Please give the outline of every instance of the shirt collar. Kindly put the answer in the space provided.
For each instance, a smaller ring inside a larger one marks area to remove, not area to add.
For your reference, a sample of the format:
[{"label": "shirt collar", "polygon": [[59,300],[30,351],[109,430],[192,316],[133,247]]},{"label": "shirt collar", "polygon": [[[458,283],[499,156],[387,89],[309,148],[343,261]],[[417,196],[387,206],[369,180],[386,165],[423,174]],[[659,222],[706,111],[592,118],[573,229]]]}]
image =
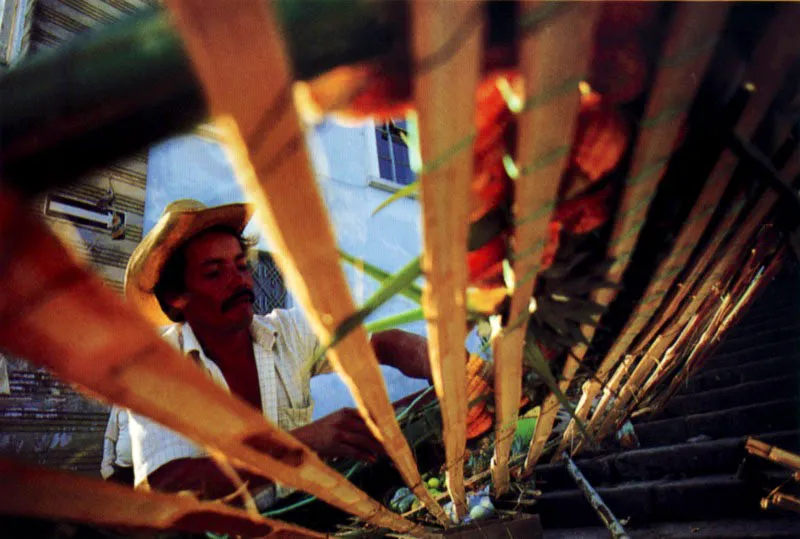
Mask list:
[{"label": "shirt collar", "polygon": [[[270,321],[268,317],[258,317],[254,316],[250,328],[250,332],[254,342],[266,350],[272,349],[278,336],[278,331],[276,326]],[[182,350],[183,354],[188,354],[195,351],[202,355],[205,355],[199,342],[190,325],[186,322],[181,324]]]}]

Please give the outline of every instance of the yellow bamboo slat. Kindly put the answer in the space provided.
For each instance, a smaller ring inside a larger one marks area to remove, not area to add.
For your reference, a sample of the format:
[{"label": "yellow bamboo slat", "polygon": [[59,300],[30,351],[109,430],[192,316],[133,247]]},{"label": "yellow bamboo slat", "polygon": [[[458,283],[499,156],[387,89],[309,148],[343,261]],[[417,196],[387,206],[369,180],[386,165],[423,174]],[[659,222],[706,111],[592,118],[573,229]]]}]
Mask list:
[{"label": "yellow bamboo slat", "polygon": [[[525,102],[538,104],[524,109],[518,118],[518,158],[521,162],[520,174],[515,183],[514,220],[516,224],[513,237],[515,254],[512,269],[517,278],[509,312],[509,325],[494,341],[496,422],[495,453],[492,463],[494,489],[498,496],[507,491],[510,478],[508,460],[516,426],[521,395],[522,363],[530,301],[548,234],[548,228],[558,189],[573,139],[575,122],[579,105],[578,81],[583,80],[589,62],[585,51],[590,49],[598,10],[596,6],[579,5],[543,25],[534,33],[528,34],[521,44],[521,70],[525,83]],[[524,3],[521,18],[542,8],[542,3]],[[546,101],[541,96],[551,96]]]},{"label": "yellow bamboo slat", "polygon": [[[726,14],[726,6],[686,4],[677,7],[677,12],[671,23],[663,54],[649,99],[622,198],[612,232],[608,254],[614,261],[605,278],[612,283],[619,283],[631,257],[652,200],[669,161],[670,156],[701,79],[697,74],[705,72]],[[526,473],[532,471],[550,434],[557,410],[553,410],[538,421],[525,466]],[[567,391],[588,347],[581,343],[568,356],[562,371],[562,391]],[[596,303],[606,306],[616,297],[617,289],[605,288],[592,295]],[[542,410],[543,415],[548,402],[557,408],[557,399],[552,395],[547,397]],[[581,329],[589,341],[593,335],[594,329],[589,326]]]},{"label": "yellow bamboo slat", "polygon": [[[433,381],[441,409],[448,489],[452,499],[458,521],[467,514],[463,469],[466,446],[467,381],[464,343],[466,336],[466,314],[465,293],[467,282],[466,256],[469,225],[469,199],[473,168],[471,156],[474,139],[475,97],[480,68],[484,12],[481,3],[433,1],[411,3],[411,47],[414,65],[413,90],[423,168],[420,191],[422,204],[423,246],[422,267],[427,280],[423,298],[423,307],[427,323],[429,352]],[[454,36],[463,28],[469,29],[456,50],[443,57]]]},{"label": "yellow bamboo slat", "polygon": [[[257,215],[270,238],[274,256],[287,283],[324,346],[330,342],[337,329],[356,309],[340,264],[336,243],[324,202],[319,192],[304,142],[304,134],[291,97],[292,78],[279,30],[269,5],[261,0],[240,0],[231,4],[222,12],[202,0],[170,0],[167,4],[172,12],[206,93],[212,115],[218,119],[240,181],[258,209]],[[406,483],[443,525],[447,522],[444,512],[424,488],[413,454],[397,422],[379,366],[365,329],[361,325],[328,352],[329,361],[348,385],[358,409],[373,434],[383,445]]]},{"label": "yellow bamboo slat", "polygon": [[324,538],[329,536],[291,524],[265,518],[218,502],[202,502],[191,496],[139,491],[112,482],[108,482],[69,472],[45,469],[10,459],[0,459],[0,476],[2,480],[0,491],[0,513],[48,519],[90,523],[94,525],[157,530],[176,530],[198,533],[208,531],[252,537],[275,538]]},{"label": "yellow bamboo slat", "polygon": [[203,445],[226,458],[237,467],[308,493],[377,525],[405,532],[423,532],[420,527],[387,510],[322,462],[315,453],[265,418],[259,411],[213,382],[202,370],[175,351],[139,313],[129,309],[118,294],[104,285],[101,279],[79,263],[44,224],[26,212],[23,205],[9,192],[0,190],[0,260],[14,262],[0,267],[0,348],[47,368],[56,376],[74,384],[83,392],[143,414]]},{"label": "yellow bamboo slat", "polygon": [[[800,22],[800,9],[795,5],[785,5],[780,8],[778,13],[768,27],[765,36],[756,48],[742,81],[751,83],[754,92],[735,128],[742,137],[751,138],[767,112],[783,82],[783,75],[788,72],[798,56],[794,42],[797,26]],[[659,312],[639,341],[636,351],[640,351],[657,334],[665,321],[673,318],[679,306],[697,281],[693,281],[682,284],[666,305]],[[738,160],[729,150],[725,150],[708,180],[724,178]],[[743,198],[738,198],[727,212],[722,223],[718,228],[727,231],[731,229],[744,205]],[[719,243],[711,242],[711,248],[704,253],[694,268],[705,268],[714,255],[714,250]],[[693,271],[688,278],[697,280],[703,271]]]}]

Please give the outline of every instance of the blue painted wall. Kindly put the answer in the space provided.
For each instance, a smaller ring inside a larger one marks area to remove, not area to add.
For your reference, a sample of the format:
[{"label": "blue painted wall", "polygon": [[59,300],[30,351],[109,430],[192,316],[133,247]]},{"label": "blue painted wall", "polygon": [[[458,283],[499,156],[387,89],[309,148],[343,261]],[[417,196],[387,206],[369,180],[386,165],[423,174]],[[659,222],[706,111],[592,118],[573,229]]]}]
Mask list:
[{"label": "blue painted wall", "polygon": [[[400,200],[373,217],[371,212],[391,194],[369,184],[379,179],[374,126],[370,123],[360,127],[344,127],[329,120],[308,133],[307,142],[340,247],[347,252],[392,273],[421,253],[418,201],[410,199]],[[196,136],[182,136],[167,141],[150,149],[144,222],[145,232],[150,230],[168,203],[179,198],[195,198],[209,205],[244,201],[244,196],[234,177],[223,149],[216,142]],[[354,405],[348,391],[336,374],[315,377],[312,382],[312,393],[316,401],[315,418],[323,416],[341,407]],[[391,367],[383,367],[390,397],[394,400],[425,387],[427,382],[407,378]],[[345,264],[344,269],[357,305],[361,303],[378,287],[374,281]],[[391,300],[372,316],[377,318],[411,309],[416,306],[402,296]],[[424,334],[424,322],[404,326],[407,331]],[[260,247],[269,250],[269,236],[259,231]],[[257,230],[252,223],[249,233]]]}]

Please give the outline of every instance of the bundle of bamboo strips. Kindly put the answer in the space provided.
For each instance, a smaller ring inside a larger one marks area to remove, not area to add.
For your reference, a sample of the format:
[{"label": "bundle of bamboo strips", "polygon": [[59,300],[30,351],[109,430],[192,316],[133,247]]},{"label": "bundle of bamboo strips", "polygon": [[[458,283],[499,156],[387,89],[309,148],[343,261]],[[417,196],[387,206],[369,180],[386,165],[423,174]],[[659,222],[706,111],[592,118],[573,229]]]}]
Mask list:
[{"label": "bundle of bamboo strips", "polygon": [[[434,384],[441,408],[445,449],[445,466],[449,493],[452,499],[456,518],[460,521],[468,512],[465,493],[463,470],[466,445],[467,386],[464,344],[466,337],[466,305],[467,271],[466,264],[470,186],[473,172],[472,159],[452,157],[454,148],[464,148],[471,157],[474,138],[474,104],[481,59],[483,14],[480,4],[473,2],[450,3],[435,1],[411,4],[412,47],[414,63],[413,93],[418,115],[418,125],[423,167],[421,189],[423,232],[423,251],[422,265],[427,281],[423,299],[423,308],[427,322],[429,353]],[[445,61],[431,67],[427,65],[457,29],[470,27],[470,33],[458,51]]]},{"label": "bundle of bamboo strips", "polygon": [[[665,47],[649,100],[621,201],[612,233],[609,255],[614,261],[607,274],[607,281],[619,284],[628,265],[651,203],[664,172],[699,83],[698,73],[704,73],[726,14],[726,7],[714,5],[687,5],[679,6],[671,22]],[[527,473],[532,471],[550,434],[557,407],[554,396],[548,396],[541,413],[548,413],[545,421],[540,415],[525,467]],[[562,373],[562,392],[566,392],[587,350],[586,344],[579,344],[568,357]],[[596,291],[593,301],[604,306],[609,305],[616,296],[616,289],[608,288]],[[586,327],[584,331],[588,341],[593,336],[594,328]],[[548,401],[555,410],[547,412]]]},{"label": "bundle of bamboo strips", "polygon": [[[743,80],[751,82],[758,91],[750,101],[737,125],[738,131],[752,136],[780,87],[780,78],[775,77],[776,70],[787,69],[793,64],[796,55],[788,44],[792,34],[790,29],[799,13],[792,5],[781,18],[777,16],[766,33],[767,38],[759,44],[748,67],[748,72]],[[697,308],[684,310],[684,315],[675,318],[676,312],[703,273],[703,269],[714,254],[714,248],[720,244],[738,217],[740,211],[744,206],[744,200],[740,198],[732,203],[724,221],[717,229],[718,238],[708,243],[711,247],[703,255],[685,283],[681,285],[667,306],[660,309],[646,334],[638,339],[639,349],[632,350],[640,354],[642,346],[650,346],[656,336],[664,333],[663,324],[669,320],[677,320],[676,326],[683,329],[694,314]],[[705,203],[713,203],[713,197],[722,192],[721,188],[713,186],[717,182],[726,183],[735,166],[736,160],[732,153],[726,150],[708,180],[707,185],[689,217],[689,225],[705,219],[710,208],[705,207]],[[636,337],[641,328],[633,319],[630,326],[623,331],[602,363],[597,375],[601,381],[607,376],[619,356]],[[676,260],[659,268],[657,276],[667,279],[682,267],[676,265],[692,245],[691,240],[696,232],[688,232],[686,226],[672,253]],[[642,308],[636,315],[647,320],[652,313]],[[598,426],[599,418],[591,417],[589,425],[590,432]],[[705,299],[708,289],[696,296]],[[646,300],[656,290],[645,293]],[[783,51],[778,55],[774,54],[777,49]]]},{"label": "bundle of bamboo strips", "polygon": [[[327,535],[286,523],[269,519],[217,502],[201,502],[190,496],[181,496],[152,492],[135,491],[120,485],[62,471],[49,470],[0,458],[0,472],[3,478],[3,487],[0,491],[0,513],[58,520],[88,522],[102,526],[119,526],[133,529],[172,530],[200,533],[207,531],[265,538],[323,538]],[[65,493],[69,496],[58,496],[53,493]]]},{"label": "bundle of bamboo strips", "polygon": [[215,384],[201,369],[178,354],[141,315],[128,308],[119,296],[88,269],[78,264],[59,240],[31,215],[10,191],[0,191],[0,243],[3,247],[2,260],[14,261],[13,265],[4,264],[0,273],[0,286],[5,292],[0,298],[0,346],[11,353],[46,367],[58,377],[78,385],[83,392],[120,405],[147,416],[226,457],[234,465],[255,474],[310,493],[371,523],[405,532],[423,532],[420,527],[388,511],[325,464],[311,451],[287,433],[265,419],[261,413]]},{"label": "bundle of bamboo strips", "polygon": [[[544,29],[525,38],[521,43],[522,73],[525,79],[525,107],[519,116],[518,157],[522,164],[515,186],[514,220],[516,224],[513,237],[515,253],[512,267],[515,279],[507,325],[493,343],[495,364],[496,420],[495,454],[492,467],[495,492],[500,496],[508,490],[509,481],[508,459],[516,427],[521,394],[522,364],[530,302],[548,235],[548,226],[562,174],[566,165],[574,132],[574,125],[579,103],[578,82],[582,80],[589,63],[585,51],[591,47],[598,7],[573,6]],[[522,17],[541,7],[534,3],[524,5]]]},{"label": "bundle of bamboo strips", "polygon": [[[333,341],[339,327],[356,311],[340,262],[335,240],[305,147],[303,131],[288,90],[292,80],[279,32],[269,6],[258,0],[237,1],[221,16],[205,2],[194,0],[171,0],[167,5],[173,12],[209,101],[210,110],[216,118],[232,118],[223,122],[237,175],[259,210],[257,214],[272,240],[275,258],[291,290],[309,317],[310,322],[324,346]],[[397,423],[377,360],[361,325],[339,341],[328,353],[329,361],[347,383],[360,413],[373,434],[383,445],[407,484],[443,526],[448,522],[444,512],[425,489],[411,450]]]}]

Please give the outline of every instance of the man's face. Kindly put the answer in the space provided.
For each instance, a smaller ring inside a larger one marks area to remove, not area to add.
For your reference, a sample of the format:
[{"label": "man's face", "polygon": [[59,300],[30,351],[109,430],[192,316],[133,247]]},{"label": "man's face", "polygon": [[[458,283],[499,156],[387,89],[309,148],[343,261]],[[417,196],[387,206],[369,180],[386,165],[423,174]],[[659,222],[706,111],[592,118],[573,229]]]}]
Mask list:
[{"label": "man's face", "polygon": [[194,328],[203,327],[218,331],[234,330],[249,327],[253,317],[254,285],[252,276],[247,265],[246,255],[243,251],[237,238],[230,234],[222,232],[210,232],[190,240],[186,247],[185,290],[179,299],[185,319]]}]

